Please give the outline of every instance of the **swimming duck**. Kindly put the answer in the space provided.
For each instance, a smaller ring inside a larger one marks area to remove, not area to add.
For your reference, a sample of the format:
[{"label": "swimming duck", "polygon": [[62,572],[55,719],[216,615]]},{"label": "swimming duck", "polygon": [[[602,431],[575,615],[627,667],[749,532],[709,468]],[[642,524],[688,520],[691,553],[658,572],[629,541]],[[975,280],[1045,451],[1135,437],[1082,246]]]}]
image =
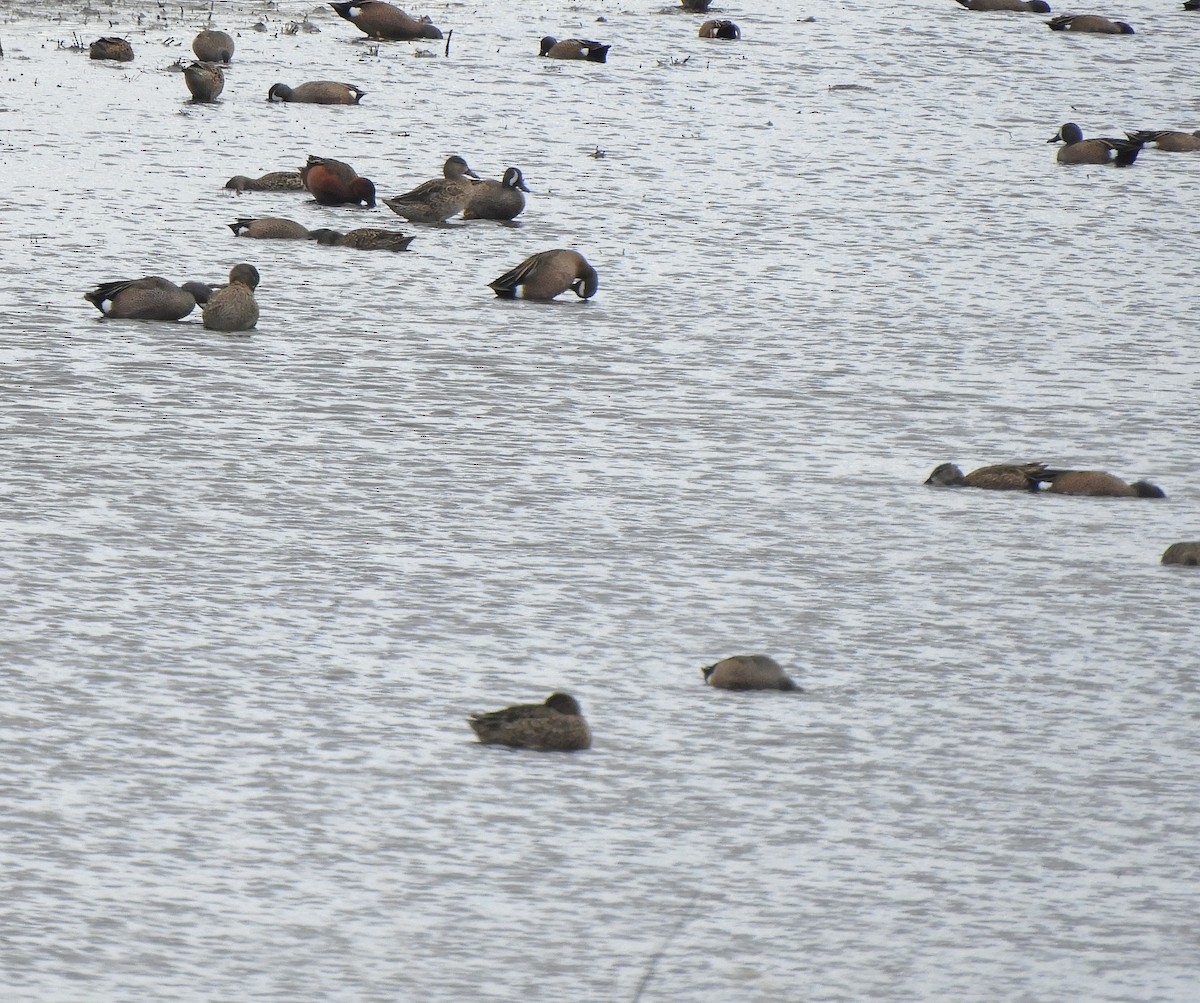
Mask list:
[{"label": "swimming duck", "polygon": [[288,191],[304,191],[304,185],[299,171],[277,171],[267,173],[257,178],[250,178],[246,176],[234,176],[226,182],[225,187],[239,192],[248,191],[265,191],[269,192]]},{"label": "swimming duck", "polygon": [[1172,544],[1164,552],[1161,559],[1161,563],[1189,566],[1200,566],[1200,542],[1186,541]]},{"label": "swimming duck", "polygon": [[534,254],[489,284],[499,298],[516,299],[520,288],[522,298],[536,300],[550,300],[569,289],[582,299],[588,299],[595,295],[598,287],[598,274],[582,255],[575,251],[566,249],[555,249]]},{"label": "swimming duck", "polygon": [[1133,27],[1126,22],[1114,21],[1102,15],[1060,15],[1051,19],[1047,24],[1050,29],[1056,31],[1072,31],[1109,34],[1120,34],[1131,35],[1135,33]]},{"label": "swimming duck", "polygon": [[198,33],[193,40],[192,49],[197,59],[201,61],[224,64],[231,63],[235,47],[234,39],[228,33],[219,30],[207,29]]},{"label": "swimming duck", "polygon": [[370,208],[376,206],[376,188],[371,180],[361,176],[349,165],[338,160],[310,155],[300,172],[301,182],[319,204],[328,205],[355,204],[361,203]]},{"label": "swimming duck", "polygon": [[568,39],[560,41],[551,36],[541,38],[539,55],[555,59],[582,60],[604,63],[611,46],[593,41],[580,39]]},{"label": "swimming duck", "polygon": [[681,0],[681,6],[685,11],[702,13],[707,12],[710,6],[711,0]]},{"label": "swimming duck", "polygon": [[[415,18],[403,10],[381,0],[364,0],[364,2],[331,2],[330,6],[343,18],[354,24],[371,38],[388,40],[442,39],[443,35],[427,16]],[[359,12],[354,14],[356,7]]]},{"label": "swimming duck", "polygon": [[472,183],[467,178],[479,178],[460,155],[448,157],[443,167],[443,177],[425,182],[409,192],[383,201],[395,213],[413,222],[428,223],[440,223],[464,210],[472,199]]},{"label": "swimming duck", "polygon": [[310,232],[306,227],[289,219],[269,217],[259,218],[240,218],[228,225],[235,235],[255,239],[308,239]]},{"label": "swimming duck", "polygon": [[712,38],[728,40],[737,40],[741,38],[741,32],[739,26],[731,20],[711,20],[703,23],[698,32],[700,38]]},{"label": "swimming duck", "polygon": [[975,11],[989,12],[1002,11],[1044,13],[1051,13],[1051,6],[1044,0],[957,0],[961,5],[970,10]]},{"label": "swimming duck", "polygon": [[229,284],[215,291],[204,306],[203,321],[205,328],[226,332],[242,331],[253,328],[259,318],[259,309],[254,296],[254,291],[259,283],[260,277],[256,267],[246,263],[237,264],[230,272]]},{"label": "swimming duck", "polygon": [[1127,137],[1134,142],[1153,145],[1158,149],[1167,152],[1191,152],[1200,151],[1200,132],[1193,133],[1171,130],[1140,130],[1126,133]]},{"label": "swimming duck", "polygon": [[965,475],[957,465],[950,463],[942,463],[934,469],[924,483],[935,486],[962,486],[993,490],[1013,490],[1036,491],[1046,469],[1043,463],[1011,464],[1001,464],[981,467]]},{"label": "swimming duck", "polygon": [[89,44],[89,55],[91,59],[98,60],[131,61],[135,57],[130,43],[125,39],[114,37],[103,37]]},{"label": "swimming duck", "polygon": [[185,83],[195,103],[204,103],[213,101],[222,92],[225,81],[221,68],[214,63],[196,61],[184,69],[184,77]]},{"label": "swimming duck", "polygon": [[529,191],[525,184],[521,170],[515,167],[508,167],[501,181],[488,179],[475,182],[472,186],[470,201],[463,211],[463,217],[467,219],[511,220],[521,213],[525,207],[524,193]]},{"label": "swimming duck", "polygon": [[1164,491],[1152,483],[1142,480],[1129,483],[1107,472],[1082,470],[1050,470],[1042,472],[1041,479],[1049,483],[1044,492],[1080,496],[1166,498]]},{"label": "swimming duck", "polygon": [[[179,320],[189,315],[197,304],[204,304],[212,294],[212,288],[200,282],[189,281],[180,286],[160,276],[149,276],[140,279],[115,281],[97,285],[94,290],[83,295],[105,316],[116,319],[133,319],[171,321]],[[110,304],[106,311],[105,302]]]},{"label": "swimming duck", "polygon": [[552,694],[541,704],[515,705],[498,711],[470,716],[468,722],[482,744],[495,744],[539,751],[576,751],[590,748],[591,735],[577,699],[568,694],[557,692]]},{"label": "swimming duck", "polygon": [[726,658],[702,669],[705,681],[709,686],[730,690],[769,690],[796,691],[800,689],[775,660],[765,655],[741,655]]},{"label": "swimming duck", "polygon": [[276,83],[269,89],[267,101],[272,101],[277,98],[282,102],[309,103],[327,105],[347,105],[358,104],[366,92],[355,85],[331,81],[310,81],[293,88],[283,83]]},{"label": "swimming duck", "polygon": [[360,228],[343,233],[327,228],[313,229],[309,234],[309,239],[314,239],[320,244],[330,246],[339,246],[365,250],[387,250],[397,252],[407,250],[415,235],[411,235],[379,228]]},{"label": "swimming duck", "polygon": [[1068,165],[1083,164],[1113,164],[1118,167],[1127,167],[1134,163],[1142,147],[1142,143],[1131,139],[1107,138],[1093,138],[1084,140],[1082,131],[1076,123],[1065,123],[1047,143],[1064,142],[1064,146],[1057,151],[1057,162]]}]

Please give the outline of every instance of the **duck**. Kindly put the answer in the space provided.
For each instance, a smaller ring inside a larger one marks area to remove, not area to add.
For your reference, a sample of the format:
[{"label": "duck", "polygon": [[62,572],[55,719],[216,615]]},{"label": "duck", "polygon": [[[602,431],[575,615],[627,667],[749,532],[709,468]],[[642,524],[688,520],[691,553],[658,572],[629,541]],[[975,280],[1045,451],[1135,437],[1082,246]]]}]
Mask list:
[{"label": "duck", "polygon": [[730,656],[702,669],[705,682],[712,687],[729,690],[765,690],[800,691],[800,687],[789,677],[775,660],[766,654]]},{"label": "duck", "polygon": [[283,83],[276,83],[269,89],[267,101],[272,101],[277,98],[283,102],[319,104],[324,105],[349,105],[358,104],[366,92],[356,85],[331,81],[310,81],[293,88]]},{"label": "duck", "polygon": [[518,298],[518,288],[523,299],[547,301],[568,290],[574,291],[579,298],[586,300],[595,295],[598,287],[598,274],[580,253],[568,249],[554,249],[534,254],[489,284],[498,297],[508,299]]},{"label": "duck", "polygon": [[1183,10],[1188,11],[1195,11],[1200,10],[1200,0],[1184,0],[1182,7]]},{"label": "duck", "polygon": [[126,39],[115,37],[101,37],[89,45],[89,57],[94,60],[110,60],[122,62],[132,61],[134,57],[132,46]]},{"label": "duck", "polygon": [[1165,492],[1159,487],[1147,481],[1141,480],[1129,483],[1107,472],[1087,470],[1046,470],[1040,477],[1049,484],[1042,492],[1080,496],[1113,497],[1165,498]]},{"label": "duck", "polygon": [[375,39],[407,41],[421,39],[442,39],[443,35],[427,16],[417,19],[401,9],[381,0],[364,0],[364,2],[331,2],[330,5],[338,15],[352,23],[370,37]]},{"label": "duck", "polygon": [[407,250],[415,235],[379,228],[360,228],[343,233],[329,228],[321,228],[310,231],[309,238],[327,246],[338,246],[364,250],[387,250],[397,252]]},{"label": "duck", "polygon": [[1165,550],[1161,558],[1161,563],[1188,566],[1200,566],[1200,542],[1194,541],[1185,541],[1172,544]]},{"label": "duck", "polygon": [[999,464],[978,468],[965,475],[959,467],[952,463],[943,463],[935,467],[924,483],[928,485],[946,487],[970,487],[991,490],[1012,490],[1037,491],[1046,469],[1043,463]]},{"label": "duck", "polygon": [[232,36],[221,30],[207,29],[199,32],[192,41],[192,49],[197,59],[202,61],[229,65],[232,61],[235,45]]},{"label": "duck", "polygon": [[443,165],[443,177],[427,181],[407,193],[382,201],[394,212],[412,222],[427,223],[441,223],[464,210],[472,199],[472,183],[467,178],[479,178],[462,156],[455,155],[448,158]]},{"label": "duck", "polygon": [[225,81],[223,72],[219,66],[211,62],[195,61],[184,69],[184,80],[194,103],[203,103],[212,102],[223,90]]},{"label": "duck", "polygon": [[239,218],[233,223],[227,224],[236,236],[258,239],[309,239],[310,231],[301,224],[285,218],[261,217],[259,218]]},{"label": "duck", "polygon": [[288,191],[304,191],[304,185],[299,171],[277,171],[264,174],[257,178],[252,178],[240,175],[229,178],[224,187],[238,192],[251,191],[271,192]]},{"label": "duck", "polygon": [[710,20],[702,23],[697,36],[703,38],[712,38],[728,40],[737,40],[741,38],[741,32],[739,26],[731,20]]},{"label": "duck", "polygon": [[356,170],[346,163],[334,159],[309,155],[306,164],[299,170],[302,183],[318,203],[323,205],[362,204],[369,208],[376,207],[376,187],[370,179],[359,176]]},{"label": "duck", "polygon": [[138,279],[122,280],[98,284],[93,291],[84,294],[84,298],[91,302],[106,318],[172,321],[180,320],[189,315],[197,304],[205,304],[213,293],[211,287],[203,283],[192,281],[185,282],[180,286],[161,276],[149,276]]},{"label": "duck", "polygon": [[516,167],[508,167],[500,181],[488,179],[473,183],[470,200],[462,214],[465,219],[512,220],[524,210],[526,201],[523,193],[529,192],[520,169]]},{"label": "duck", "polygon": [[470,716],[468,722],[481,744],[497,744],[509,747],[541,751],[578,751],[588,749],[591,744],[591,734],[577,699],[566,693],[554,692],[541,704],[516,705],[496,711]]},{"label": "duck", "polygon": [[591,40],[573,39],[558,40],[552,36],[546,36],[541,39],[539,55],[556,59],[581,60],[605,63],[611,45],[603,44]]},{"label": "duck", "polygon": [[1085,164],[1113,164],[1118,167],[1127,167],[1134,163],[1142,147],[1142,143],[1131,139],[1109,138],[1093,138],[1085,140],[1081,129],[1077,124],[1069,122],[1062,125],[1057,133],[1047,143],[1064,142],[1064,146],[1057,151],[1057,162],[1068,165]]},{"label": "duck", "polygon": [[1047,24],[1050,29],[1056,31],[1072,31],[1107,34],[1113,34],[1134,35],[1134,28],[1126,22],[1114,21],[1104,16],[1087,14],[1083,15],[1061,15],[1053,17]]},{"label": "duck", "polygon": [[995,12],[1000,11],[1023,12],[1029,12],[1045,14],[1052,13],[1050,5],[1044,0],[956,0],[959,4],[969,10],[980,12]]},{"label": "duck", "polygon": [[1154,146],[1158,149],[1167,152],[1191,152],[1200,151],[1200,132],[1190,133],[1172,130],[1140,130],[1126,133],[1127,137],[1134,142]]},{"label": "duck", "polygon": [[707,12],[712,0],[681,0],[681,7],[686,11],[696,13],[703,13]]},{"label": "duck", "polygon": [[248,263],[240,263],[232,268],[229,275],[229,284],[215,291],[204,306],[203,323],[205,328],[225,332],[234,332],[252,329],[259,318],[259,309],[253,293],[261,280],[257,269]]}]

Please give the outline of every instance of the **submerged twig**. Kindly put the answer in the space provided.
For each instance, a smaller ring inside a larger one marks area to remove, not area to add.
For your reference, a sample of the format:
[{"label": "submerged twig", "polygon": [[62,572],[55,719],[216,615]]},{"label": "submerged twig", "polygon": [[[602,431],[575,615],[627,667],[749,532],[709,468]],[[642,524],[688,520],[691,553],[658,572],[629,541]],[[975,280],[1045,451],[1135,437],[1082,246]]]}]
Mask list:
[{"label": "submerged twig", "polygon": [[451,29],[446,33],[444,56],[448,57],[449,55],[451,40],[453,33],[453,29]]},{"label": "submerged twig", "polygon": [[642,996],[643,992],[649,985],[655,973],[658,964],[675,938],[691,918],[699,893],[694,891],[682,915],[668,935],[660,948],[651,958],[633,998],[632,1003],[638,1003]]}]

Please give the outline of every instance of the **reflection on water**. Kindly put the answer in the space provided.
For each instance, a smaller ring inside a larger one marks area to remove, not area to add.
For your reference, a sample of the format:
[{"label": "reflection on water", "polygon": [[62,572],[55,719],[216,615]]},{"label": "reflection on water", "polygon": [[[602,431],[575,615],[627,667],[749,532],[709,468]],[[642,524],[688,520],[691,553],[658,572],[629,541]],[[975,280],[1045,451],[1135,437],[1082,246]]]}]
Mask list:
[{"label": "reflection on water", "polygon": [[[1191,64],[1195,17],[1138,0],[1121,11],[1135,37],[1063,37],[1034,17],[916,3],[725,7],[745,35],[739,44],[696,39],[699,18],[663,4],[545,8],[518,1],[501,10],[427,7],[452,43],[375,44],[319,5],[218,4],[238,49],[219,103],[193,107],[176,71],[209,5],[45,5],[4,15],[0,151],[8,184],[0,291],[6,408],[4,745],[2,981],[12,999],[624,1000],[642,1000],[1191,999],[1197,946],[1194,697],[1195,572],[1157,565],[1167,544],[1196,536],[1191,194],[1200,158],[1146,150],[1133,169],[1058,168],[1046,139],[1067,119],[1094,135],[1200,125],[1177,68]],[[453,152],[490,178],[518,165],[533,192],[518,223],[419,227],[409,254],[233,238],[225,225],[241,216],[282,215],[310,226],[411,228],[385,209],[322,208],[298,193],[233,195],[226,178],[298,167],[310,153],[347,160],[390,197],[433,175]],[[99,281],[150,274],[216,280],[242,259],[261,270],[259,329],[234,339],[185,323],[102,322],[81,294]],[[1164,485],[1163,503],[924,489],[933,465],[1015,459],[1103,469]],[[465,715],[563,688],[579,696],[596,738],[587,754],[541,757],[474,745]],[[593,302],[499,303],[485,284],[535,250],[575,246],[601,273]],[[699,667],[738,651],[779,657],[806,693],[732,695],[703,688]],[[271,83],[346,79],[369,93],[352,109],[267,103]],[[612,43],[608,64],[556,63],[534,55],[543,33]],[[127,35],[137,60],[109,66],[58,46]]]}]

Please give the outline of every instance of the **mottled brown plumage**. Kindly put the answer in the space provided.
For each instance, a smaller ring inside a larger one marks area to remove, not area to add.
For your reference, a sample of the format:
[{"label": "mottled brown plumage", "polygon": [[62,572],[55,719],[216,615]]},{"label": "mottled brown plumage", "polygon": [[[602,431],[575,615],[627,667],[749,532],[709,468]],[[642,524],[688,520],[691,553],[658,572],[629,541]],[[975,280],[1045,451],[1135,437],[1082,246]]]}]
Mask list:
[{"label": "mottled brown plumage", "polygon": [[934,469],[924,483],[932,486],[970,487],[991,490],[1013,490],[1036,491],[1046,469],[1043,463],[1009,464],[999,464],[978,468],[965,475],[957,465],[950,463],[942,463]]},{"label": "mottled brown plumage", "polygon": [[205,328],[226,332],[244,331],[254,327],[259,319],[259,309],[253,294],[259,283],[259,272],[251,265],[242,262],[230,270],[229,284],[217,290],[209,299],[203,310],[203,321]]},{"label": "mottled brown plumage", "polygon": [[474,715],[467,720],[482,744],[496,744],[539,751],[576,751],[589,748],[591,741],[590,731],[576,699],[566,693],[553,693],[541,704],[517,705],[493,712]]},{"label": "mottled brown plumage", "polygon": [[443,166],[443,177],[425,182],[409,192],[382,201],[395,213],[413,222],[428,223],[440,223],[463,211],[471,201],[473,185],[469,179],[478,177],[461,156],[448,157]]},{"label": "mottled brown plumage", "polygon": [[266,192],[299,191],[304,190],[304,185],[299,171],[277,171],[264,174],[257,178],[252,178],[240,175],[230,178],[226,183],[225,187],[239,192],[248,191]]},{"label": "mottled brown plumage", "polygon": [[225,81],[223,71],[216,63],[196,61],[186,67],[183,72],[185,83],[192,96],[193,102],[200,103],[213,102],[223,91]]}]

